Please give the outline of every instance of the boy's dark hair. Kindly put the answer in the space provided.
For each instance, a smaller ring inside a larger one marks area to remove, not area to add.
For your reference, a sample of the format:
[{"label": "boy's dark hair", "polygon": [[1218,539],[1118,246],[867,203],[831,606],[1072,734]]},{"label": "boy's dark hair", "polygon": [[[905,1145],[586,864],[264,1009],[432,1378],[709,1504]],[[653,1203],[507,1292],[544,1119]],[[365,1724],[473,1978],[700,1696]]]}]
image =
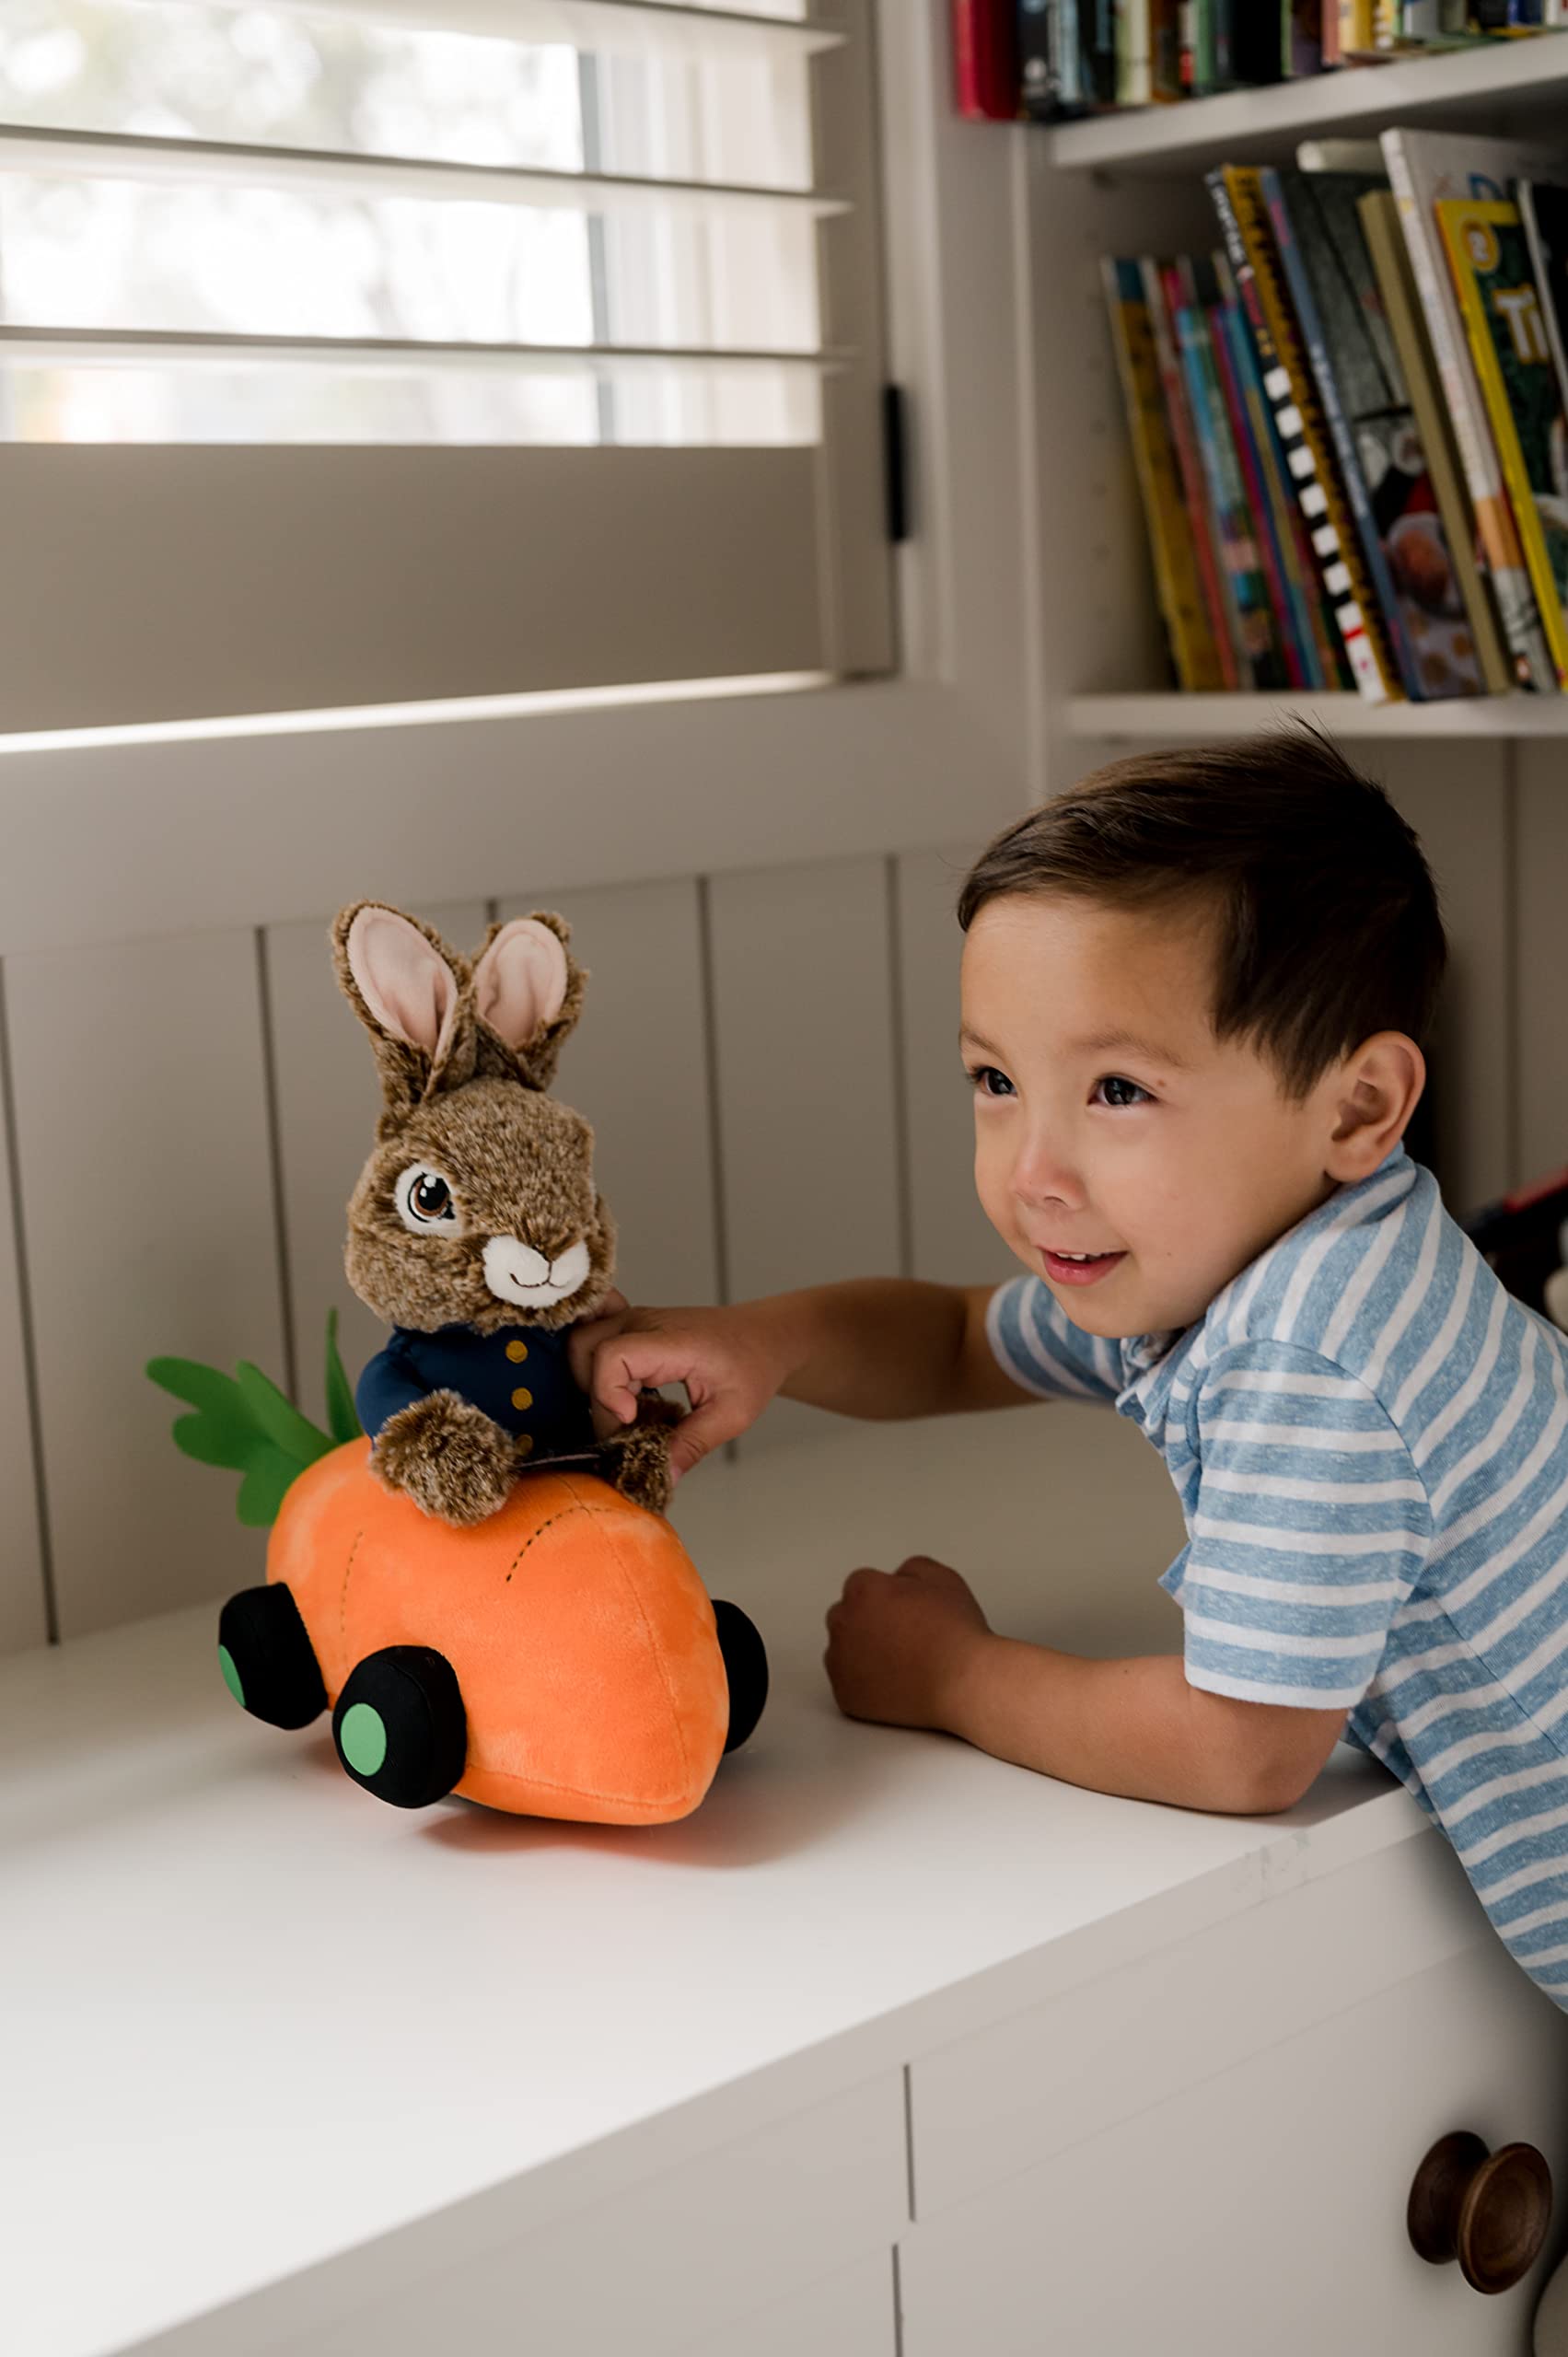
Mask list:
[{"label": "boy's dark hair", "polygon": [[1214,907],[1218,920],[1212,1027],[1220,1041],[1245,1039],[1274,1065],[1284,1095],[1300,1102],[1331,1064],[1377,1030],[1401,1030],[1427,1050],[1447,951],[1435,888],[1418,840],[1378,784],[1359,773],[1328,736],[1305,723],[1230,744],[1140,754],[1105,765],[1002,831],[981,855],[961,888],[957,914],[965,932],[986,903],[1005,894],[1066,893],[1121,908]]}]

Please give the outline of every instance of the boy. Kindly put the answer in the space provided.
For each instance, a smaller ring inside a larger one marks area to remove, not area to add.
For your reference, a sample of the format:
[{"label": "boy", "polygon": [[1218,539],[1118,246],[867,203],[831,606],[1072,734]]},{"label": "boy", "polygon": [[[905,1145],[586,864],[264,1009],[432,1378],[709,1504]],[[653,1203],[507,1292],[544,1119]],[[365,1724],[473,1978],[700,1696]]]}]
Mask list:
[{"label": "boy", "polygon": [[1439,1821],[1517,1962],[1568,2008],[1568,1341],[1502,1287],[1400,1142],[1421,1093],[1446,944],[1422,849],[1382,792],[1311,731],[1115,762],[1003,831],[962,887],[962,1053],[975,1093],[976,1181],[983,1208],[1028,1272],[994,1288],[868,1279],[714,1310],[617,1309],[579,1330],[574,1363],[609,1421],[632,1412],[637,1385],[684,1381],[692,1409],[675,1443],[678,1470],[751,1423],[775,1391],[854,1415],[913,1416],[1065,1396],[1115,1405],[1161,1451],[1181,1500],[1189,1540],[1161,1582],[1184,1611],[1184,1656],[1090,1661],[994,1634],[960,1574],[927,1559],[852,1573],[829,1616],[828,1673],[841,1708],[863,1719],[947,1730],[1005,1759],[1099,1790],[1212,1811],[1275,1812],[1300,1798],[1342,1735],[1386,1761]]}]

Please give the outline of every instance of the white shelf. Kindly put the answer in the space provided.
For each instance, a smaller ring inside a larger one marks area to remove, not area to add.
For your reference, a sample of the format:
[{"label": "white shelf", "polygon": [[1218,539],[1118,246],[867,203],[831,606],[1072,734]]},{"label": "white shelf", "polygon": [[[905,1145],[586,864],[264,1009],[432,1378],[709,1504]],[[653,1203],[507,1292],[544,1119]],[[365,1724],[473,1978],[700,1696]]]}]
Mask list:
[{"label": "white shelf", "polygon": [[1116,737],[1144,741],[1241,737],[1295,714],[1317,719],[1337,736],[1355,737],[1568,737],[1568,697],[1525,694],[1375,705],[1353,694],[1132,692],[1083,695],[1065,700],[1065,732],[1074,737]]},{"label": "white shelf", "polygon": [[1563,34],[1371,66],[1347,68],[1277,86],[1113,114],[1040,132],[1050,165],[1065,172],[1114,168],[1138,172],[1202,168],[1218,162],[1288,157],[1296,139],[1316,134],[1371,135],[1387,124],[1469,118],[1477,127],[1493,127],[1504,113],[1511,129],[1531,117],[1539,135],[1563,138],[1568,87],[1568,34]]}]

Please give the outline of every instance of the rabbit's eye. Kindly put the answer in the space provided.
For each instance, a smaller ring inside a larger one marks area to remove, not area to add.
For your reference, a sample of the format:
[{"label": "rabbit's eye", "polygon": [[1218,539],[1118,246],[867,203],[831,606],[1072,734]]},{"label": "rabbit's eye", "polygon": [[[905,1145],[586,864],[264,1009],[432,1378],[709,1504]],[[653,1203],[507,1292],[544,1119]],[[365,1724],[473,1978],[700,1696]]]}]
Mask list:
[{"label": "rabbit's eye", "polygon": [[461,1224],[450,1185],[440,1173],[425,1166],[412,1166],[399,1178],[395,1190],[396,1206],[403,1225],[417,1235],[436,1230],[449,1233],[459,1231]]}]

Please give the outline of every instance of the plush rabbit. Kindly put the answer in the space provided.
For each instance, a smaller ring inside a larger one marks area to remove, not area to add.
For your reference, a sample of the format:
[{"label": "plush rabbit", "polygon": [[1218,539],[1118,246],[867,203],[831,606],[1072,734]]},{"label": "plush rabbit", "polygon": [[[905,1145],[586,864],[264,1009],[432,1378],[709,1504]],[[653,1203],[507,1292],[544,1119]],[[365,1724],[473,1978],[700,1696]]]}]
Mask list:
[{"label": "plush rabbit", "polygon": [[632,1424],[601,1440],[567,1357],[567,1329],[599,1307],[611,1290],[616,1227],[592,1178],[593,1130],[583,1117],[548,1095],[562,1045],[577,1023],[587,975],[570,956],[568,923],[543,911],[492,927],[471,965],[418,921],[376,902],[343,909],[331,929],[338,980],[369,1033],[385,1098],[374,1148],[350,1202],[345,1271],[359,1298],[393,1328],[388,1346],[365,1367],[354,1399],[380,1480],[447,1523],[472,1526],[497,1512],[524,1469],[571,1459],[658,1514],[669,1502],[668,1427],[679,1412],[650,1391]]}]

